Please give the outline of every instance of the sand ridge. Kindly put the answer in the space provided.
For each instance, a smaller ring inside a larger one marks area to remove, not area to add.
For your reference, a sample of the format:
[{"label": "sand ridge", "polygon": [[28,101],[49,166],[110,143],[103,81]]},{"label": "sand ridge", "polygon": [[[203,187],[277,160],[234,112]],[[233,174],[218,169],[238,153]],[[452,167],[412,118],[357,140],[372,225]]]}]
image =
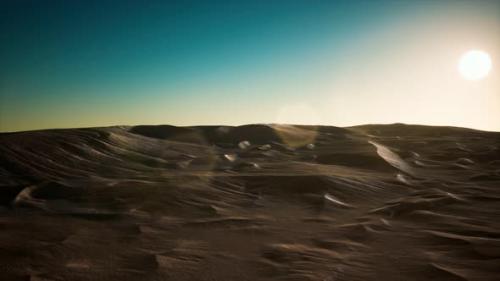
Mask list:
[{"label": "sand ridge", "polygon": [[4,280],[384,280],[498,280],[500,255],[500,133],[486,132],[450,127],[417,126],[400,124],[349,127],[269,125],[175,127],[171,126],[131,126],[36,131],[0,134],[0,274]]}]

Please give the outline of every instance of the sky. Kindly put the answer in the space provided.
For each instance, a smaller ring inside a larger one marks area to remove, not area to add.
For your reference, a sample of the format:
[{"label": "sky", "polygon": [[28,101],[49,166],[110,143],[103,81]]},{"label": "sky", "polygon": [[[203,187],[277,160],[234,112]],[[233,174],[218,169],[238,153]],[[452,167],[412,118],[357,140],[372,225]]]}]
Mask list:
[{"label": "sky", "polygon": [[[312,0],[193,1],[25,0],[0,0],[0,131],[148,124],[197,125],[271,123],[317,124],[339,126],[348,126],[371,123],[401,123],[460,126],[500,132],[500,1],[425,0],[415,1],[393,0],[326,1]],[[488,75],[481,80],[471,81],[463,78],[458,70],[459,58],[469,50],[482,50],[491,56],[492,67]]]}]

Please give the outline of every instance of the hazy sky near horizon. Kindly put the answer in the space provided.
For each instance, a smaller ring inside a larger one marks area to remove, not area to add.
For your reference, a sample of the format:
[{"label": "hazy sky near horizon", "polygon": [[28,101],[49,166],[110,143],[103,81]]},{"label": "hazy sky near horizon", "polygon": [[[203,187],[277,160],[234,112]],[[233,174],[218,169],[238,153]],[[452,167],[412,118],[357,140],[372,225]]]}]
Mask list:
[{"label": "hazy sky near horizon", "polygon": [[[196,125],[220,124],[277,123],[320,124],[342,126],[370,123],[391,123],[398,122],[434,125],[448,125],[500,131],[500,1],[425,0],[307,1],[142,1],[50,0],[44,1],[6,0],[0,2],[0,132],[47,128],[148,124]],[[462,54],[471,49],[483,50],[491,56],[493,66],[488,76],[478,81],[465,80],[459,73],[457,65]]]}]

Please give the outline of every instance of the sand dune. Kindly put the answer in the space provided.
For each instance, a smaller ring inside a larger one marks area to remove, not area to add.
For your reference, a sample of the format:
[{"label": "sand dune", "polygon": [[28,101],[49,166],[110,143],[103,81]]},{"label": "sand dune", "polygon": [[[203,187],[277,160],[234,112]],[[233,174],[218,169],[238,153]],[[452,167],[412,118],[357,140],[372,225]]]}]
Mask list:
[{"label": "sand dune", "polygon": [[0,274],[2,280],[433,280],[499,280],[500,269],[500,134],[452,127],[435,127],[395,124],[348,127],[269,125],[176,127],[172,126],[147,126],[49,130],[0,134]]}]

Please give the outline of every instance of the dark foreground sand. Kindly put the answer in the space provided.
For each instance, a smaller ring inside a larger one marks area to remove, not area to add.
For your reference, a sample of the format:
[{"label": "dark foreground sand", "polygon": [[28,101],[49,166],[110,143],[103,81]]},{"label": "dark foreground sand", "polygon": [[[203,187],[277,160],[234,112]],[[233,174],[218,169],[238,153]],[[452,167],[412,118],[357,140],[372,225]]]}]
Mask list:
[{"label": "dark foreground sand", "polygon": [[397,125],[347,127],[346,128],[302,126],[253,125],[237,127],[195,127],[147,126],[35,131],[0,135],[0,280],[335,280],[500,280],[500,134],[458,128]]}]

